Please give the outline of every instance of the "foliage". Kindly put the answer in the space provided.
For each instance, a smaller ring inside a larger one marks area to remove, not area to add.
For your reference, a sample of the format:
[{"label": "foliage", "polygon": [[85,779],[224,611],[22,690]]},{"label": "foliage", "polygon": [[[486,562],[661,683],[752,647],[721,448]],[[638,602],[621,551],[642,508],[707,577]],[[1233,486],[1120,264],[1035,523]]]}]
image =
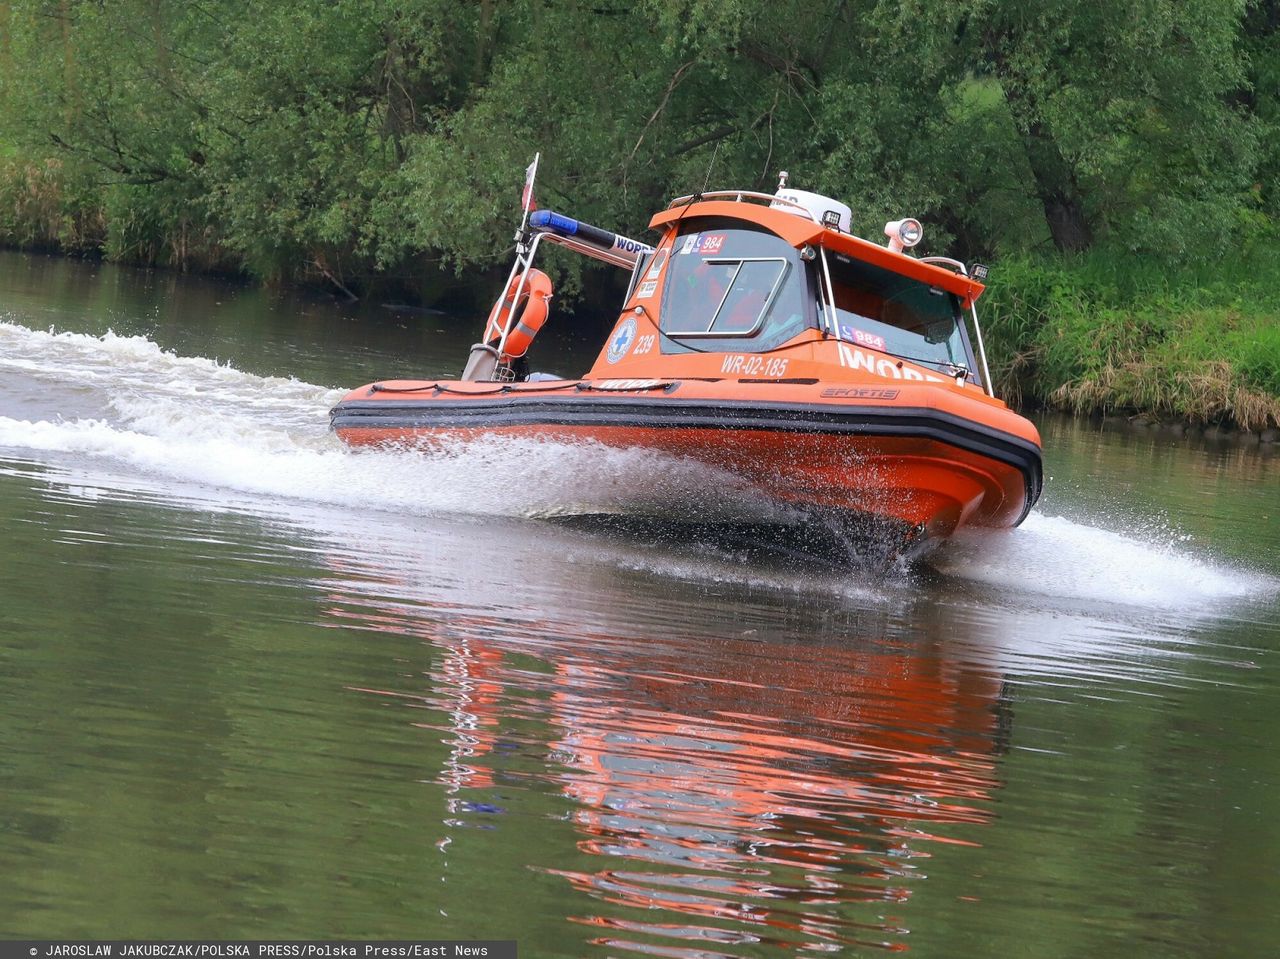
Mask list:
[{"label": "foliage", "polygon": [[[770,189],[784,167],[796,186],[839,196],[853,206],[856,231],[874,237],[885,220],[908,212],[926,220],[932,252],[1001,261],[1008,288],[997,337],[1014,349],[1005,378],[1041,389],[1049,376],[1084,376],[1069,351],[1095,347],[1112,362],[1152,342],[1181,343],[1165,322],[1196,297],[1186,277],[1212,275],[1235,244],[1274,241],[1280,198],[1280,0],[975,0],[811,0],[773,4],[757,0],[480,0],[466,5],[440,0],[301,0],[285,5],[254,0],[1,0],[0,5],[0,241],[194,269],[238,269],[267,280],[317,282],[354,297],[387,285],[429,298],[443,266],[460,274],[501,270],[511,244],[522,170],[542,150],[541,202],[635,236],[670,197],[712,185]],[[617,277],[576,259],[556,263],[560,303],[609,293]],[[1234,351],[1231,375],[1272,390],[1271,333]],[[1151,299],[1100,276],[1107,263],[1170,279],[1169,298]],[[1093,318],[1056,339],[1016,333],[1045,314]],[[1210,342],[1237,343],[1224,303],[1215,299],[1198,323],[1219,325]],[[1092,334],[1104,315],[1120,325],[1100,347]]]},{"label": "foliage", "polygon": [[800,4],[650,0],[635,5],[517,0],[457,4],[434,0],[304,0],[286,5],[240,0],[178,4],[168,0],[14,0],[0,5],[3,150],[37,166],[54,157],[87,185],[110,224],[104,250],[114,257],[195,266],[227,258],[266,278],[321,278],[347,287],[406,270],[420,257],[441,258],[458,267],[488,262],[508,247],[519,175],[535,149],[546,153],[544,197],[588,219],[635,232],[669,195],[714,183],[766,188],[784,166],[797,184],[847,197],[864,232],[907,209],[937,225],[935,246],[968,256],[1031,251],[1044,243],[1079,251],[1111,237],[1116,249],[1209,259],[1245,224],[1273,215],[1276,129],[1275,0],[1146,0],[1129,4],[1076,0],[989,0],[962,6],[935,0],[829,0]]},{"label": "foliage", "polygon": [[1136,258],[1122,259],[1103,251],[1069,261],[1021,258],[1004,259],[985,305],[987,347],[997,362],[991,371],[1000,391],[1018,397],[1027,394],[1049,404],[1081,412],[1140,412],[1201,422],[1232,421],[1247,429],[1280,424],[1280,295],[1277,290],[1280,267],[1275,244],[1267,244],[1219,267],[1214,280],[1176,270],[1161,262]]}]

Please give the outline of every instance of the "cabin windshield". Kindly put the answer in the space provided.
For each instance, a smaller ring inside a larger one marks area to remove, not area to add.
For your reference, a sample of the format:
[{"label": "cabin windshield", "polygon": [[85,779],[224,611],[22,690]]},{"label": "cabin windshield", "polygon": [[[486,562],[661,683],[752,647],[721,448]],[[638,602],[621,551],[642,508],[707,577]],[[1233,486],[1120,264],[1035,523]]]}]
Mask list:
[{"label": "cabin windshield", "polygon": [[868,348],[940,368],[949,373],[957,366],[973,372],[975,368],[961,319],[961,305],[956,296],[946,291],[849,257],[827,251],[836,311],[841,339]]},{"label": "cabin windshield", "polygon": [[781,238],[757,226],[733,219],[697,218],[683,224],[672,249],[661,307],[662,352],[667,353],[696,352],[763,352],[775,349],[808,327],[816,326],[816,313],[808,276],[797,250]]}]

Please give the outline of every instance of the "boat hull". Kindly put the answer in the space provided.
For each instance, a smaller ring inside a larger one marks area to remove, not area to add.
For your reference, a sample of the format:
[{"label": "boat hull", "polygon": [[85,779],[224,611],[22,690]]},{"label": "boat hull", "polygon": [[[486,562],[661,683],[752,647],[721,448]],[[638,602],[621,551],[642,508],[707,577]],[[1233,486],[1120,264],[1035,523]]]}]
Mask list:
[{"label": "boat hull", "polygon": [[683,381],[648,381],[628,389],[588,381],[542,384],[407,383],[403,381],[356,389],[332,410],[332,424],[339,437],[352,446],[416,445],[426,447],[493,436],[533,437],[564,442],[590,441],[621,448],[640,447],[691,459],[742,478],[774,499],[807,509],[859,517],[915,540],[945,538],[962,526],[1011,527],[1021,522],[1039,495],[1042,479],[1039,439],[1030,423],[1006,410],[923,385],[895,389],[821,386],[817,384],[721,384]]}]

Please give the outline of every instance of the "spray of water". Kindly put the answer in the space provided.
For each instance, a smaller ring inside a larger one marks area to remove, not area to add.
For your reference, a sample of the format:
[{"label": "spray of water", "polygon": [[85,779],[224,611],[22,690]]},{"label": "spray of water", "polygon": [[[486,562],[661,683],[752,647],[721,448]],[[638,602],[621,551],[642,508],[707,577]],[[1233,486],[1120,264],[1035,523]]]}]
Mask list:
[{"label": "spray of water", "polygon": [[[174,356],[144,338],[30,331],[11,324],[0,324],[0,382],[40,396],[40,417],[9,415],[0,399],[0,447],[100,457],[128,465],[144,474],[241,492],[411,514],[454,512],[530,516],[620,512],[630,509],[703,518],[742,514],[764,521],[777,518],[780,508],[755,496],[737,479],[699,464],[640,449],[620,450],[593,443],[568,443],[496,437],[425,453],[409,450],[349,451],[328,432],[328,409],[342,394],[290,379],[257,377],[205,359]],[[94,409],[97,415],[66,417],[62,410]]]},{"label": "spray of water", "polygon": [[[647,450],[618,450],[591,443],[576,444],[493,438],[427,453],[404,450],[354,452],[343,447],[328,430],[327,411],[341,393],[291,379],[257,377],[207,359],[175,356],[145,338],[34,331],[12,323],[0,323],[0,448],[101,461],[133,472],[152,486],[166,481],[255,496],[405,514],[460,513],[533,516],[639,511],[675,519],[773,521],[788,518],[785,511],[721,471]],[[945,574],[977,582],[1032,589],[1046,595],[1178,607],[1272,590],[1274,583],[1190,554],[1175,542],[1153,541],[1063,519],[1034,514],[1016,532],[964,532],[930,561]]]},{"label": "spray of water", "polygon": [[1063,518],[1034,513],[1015,531],[964,530],[934,558],[935,567],[948,575],[1007,588],[1025,585],[1041,595],[1106,603],[1123,603],[1184,611],[1214,601],[1251,597],[1273,591],[1276,585],[1264,575],[1235,570],[1190,552],[1173,534],[1149,535],[1116,532]]}]

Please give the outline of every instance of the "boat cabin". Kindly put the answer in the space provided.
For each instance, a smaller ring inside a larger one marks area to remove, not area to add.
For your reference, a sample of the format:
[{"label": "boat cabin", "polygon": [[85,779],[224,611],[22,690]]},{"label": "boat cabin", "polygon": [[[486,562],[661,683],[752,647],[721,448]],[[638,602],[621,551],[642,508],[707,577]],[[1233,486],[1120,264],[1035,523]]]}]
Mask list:
[{"label": "boat cabin", "polygon": [[984,287],[961,263],[941,257],[917,258],[906,251],[921,239],[921,227],[914,219],[887,224],[888,247],[852,235],[849,207],[821,195],[785,189],[785,178],[776,195],[734,190],[677,198],[649,224],[662,235],[654,247],[548,211],[535,211],[522,234],[516,265],[490,320],[484,345],[479,343],[464,379],[508,379],[546,315],[544,298],[540,311],[526,290],[550,283],[531,265],[539,243],[547,240],[632,270],[623,309],[587,379],[670,377],[787,380],[874,379],[932,381],[989,392],[989,381],[974,304]]},{"label": "boat cabin", "polygon": [[[678,199],[651,219],[657,238],[653,247],[547,210],[529,210],[536,159],[526,177],[526,219],[517,235],[517,259],[460,381],[384,380],[352,391],[332,410],[333,429],[352,446],[443,443],[495,436],[593,443],[686,458],[744,482],[768,501],[792,505],[849,541],[864,543],[873,563],[913,556],[966,524],[1004,529],[1020,523],[1039,495],[1043,476],[1039,435],[1032,424],[991,395],[974,304],[984,288],[977,273],[954,261],[910,255],[922,229],[913,219],[886,224],[887,246],[852,235],[848,208],[828,198],[798,191],[706,193]],[[553,283],[533,265],[543,242],[561,245],[631,271],[620,311],[589,373],[576,380],[523,371],[525,354],[548,315]],[[645,471],[618,483],[648,485]]]}]

